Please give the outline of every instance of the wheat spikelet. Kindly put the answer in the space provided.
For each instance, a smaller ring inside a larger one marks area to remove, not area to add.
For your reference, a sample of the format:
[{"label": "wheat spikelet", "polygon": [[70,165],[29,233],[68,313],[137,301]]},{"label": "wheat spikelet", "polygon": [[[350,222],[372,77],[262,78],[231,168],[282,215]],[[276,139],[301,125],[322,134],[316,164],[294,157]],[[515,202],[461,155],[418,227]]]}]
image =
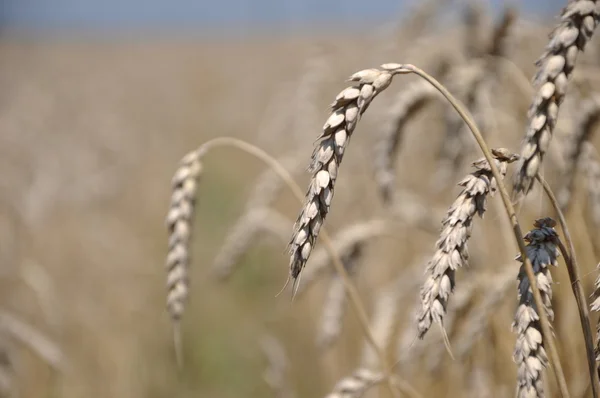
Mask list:
[{"label": "wheat spikelet", "polygon": [[351,375],[340,380],[335,386],[332,393],[328,394],[325,398],[359,398],[371,387],[383,381],[384,377],[381,373],[372,371],[366,368],[359,368]]},{"label": "wheat spikelet", "polygon": [[588,196],[588,206],[590,207],[591,217],[596,226],[600,226],[600,158],[595,148],[590,143],[586,143],[584,147],[584,157],[583,157],[586,173]]},{"label": "wheat spikelet", "polygon": [[349,80],[358,84],[347,88],[338,95],[331,106],[332,113],[326,122],[313,152],[311,165],[309,169],[313,174],[306,196],[306,202],[296,222],[290,244],[290,275],[296,284],[297,279],[304,267],[314,247],[320,229],[329,211],[333,195],[339,167],[350,138],[361,116],[366,110],[373,99],[391,84],[393,75],[402,72],[398,70],[388,71],[384,66],[383,70],[373,69],[362,70],[352,75]]},{"label": "wheat spikelet", "polygon": [[172,193],[170,206],[166,220],[169,233],[169,242],[166,262],[167,274],[167,308],[174,322],[180,321],[189,291],[188,286],[188,272],[190,257],[189,248],[192,230],[192,224],[194,213],[195,198],[199,176],[202,170],[201,158],[204,153],[197,149],[183,157],[172,180]]},{"label": "wheat spikelet", "polygon": [[[449,296],[454,288],[454,275],[457,268],[467,264],[468,256],[466,244],[471,233],[472,225],[475,214],[483,215],[486,209],[486,203],[487,195],[496,192],[496,182],[492,175],[490,167],[486,160],[482,159],[472,164],[477,169],[459,183],[463,189],[451,207],[442,223],[443,228],[439,239],[436,244],[436,252],[426,268],[427,278],[421,290],[422,309],[418,317],[418,336],[422,339],[434,321],[441,325],[445,314]],[[506,174],[508,164],[516,160],[516,155],[510,153],[506,148],[492,150],[497,164],[502,176]]]},{"label": "wheat spikelet", "polygon": [[[513,358],[518,368],[517,397],[544,397],[544,392],[542,378],[542,373],[549,363],[544,346],[538,311],[534,304],[533,295],[523,264],[518,273],[518,291],[519,303],[513,324],[513,329],[517,334],[517,338]],[[536,278],[537,283],[548,319],[552,322],[554,315],[551,304],[552,292],[552,277],[549,270],[550,265],[557,266],[558,250],[556,244],[558,236],[554,228],[556,222],[550,218],[545,218],[534,221],[534,229],[525,235],[527,255],[532,264]],[[523,263],[523,260],[520,255],[516,258]]]},{"label": "wheat spikelet", "polygon": [[559,23],[552,32],[545,52],[537,62],[538,70],[534,79],[534,84],[537,90],[528,113],[528,125],[521,151],[521,157],[513,185],[515,192],[527,194],[531,188],[550,143],[557,120],[559,108],[565,97],[569,79],[572,74],[578,54],[590,39],[598,22],[599,16],[595,1],[589,0],[578,0],[569,2],[562,12]]},{"label": "wheat spikelet", "polygon": [[575,176],[579,161],[583,151],[584,143],[589,141],[596,125],[600,119],[600,96],[593,96],[582,103],[578,114],[573,133],[564,138],[568,141],[563,145],[564,151],[564,169],[561,176],[562,186],[561,190],[558,196],[560,205],[563,211],[568,207],[573,191],[575,183]]},{"label": "wheat spikelet", "polygon": [[419,81],[407,86],[396,98],[390,112],[392,117],[380,137],[375,149],[374,163],[375,173],[375,179],[378,184],[384,203],[391,203],[395,177],[395,162],[406,123],[437,94],[437,90],[426,82]]},{"label": "wheat spikelet", "polygon": [[[347,299],[345,287],[342,279],[338,275],[334,275],[330,283],[323,309],[317,340],[318,346],[322,348],[328,348],[335,342],[342,332],[343,320],[346,309]],[[342,256],[342,262],[349,275],[355,274],[361,255],[364,241],[353,246],[349,252]]]}]

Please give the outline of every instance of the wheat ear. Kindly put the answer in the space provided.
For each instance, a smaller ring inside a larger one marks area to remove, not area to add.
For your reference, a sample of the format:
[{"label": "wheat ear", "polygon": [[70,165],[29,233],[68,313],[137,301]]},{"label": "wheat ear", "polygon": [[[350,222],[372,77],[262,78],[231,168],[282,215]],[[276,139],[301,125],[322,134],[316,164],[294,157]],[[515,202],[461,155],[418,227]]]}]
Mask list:
[{"label": "wheat ear", "polygon": [[596,7],[596,0],[576,0],[569,2],[562,12],[559,23],[552,32],[545,52],[537,62],[538,70],[534,78],[534,84],[537,90],[528,113],[528,124],[524,141],[521,150],[521,156],[514,182],[514,189],[517,194],[523,193],[527,194],[531,188],[550,143],[557,120],[559,108],[564,99],[568,85],[568,81],[572,74],[579,52],[584,50],[586,44],[590,39],[596,27],[600,16]]},{"label": "wheat ear", "polygon": [[339,167],[350,138],[362,114],[366,111],[372,100],[390,84],[394,73],[386,70],[368,69],[353,74],[349,79],[357,84],[347,88],[338,95],[331,106],[333,112],[326,122],[313,152],[311,164],[308,168],[313,174],[306,196],[305,204],[296,222],[290,244],[290,275],[296,282],[307,261],[314,246],[321,227],[329,211],[333,195]]},{"label": "wheat ear", "polygon": [[[532,397],[544,397],[542,378],[542,373],[549,363],[544,346],[541,329],[539,323],[539,308],[534,305],[532,290],[522,265],[518,275],[518,293],[519,303],[513,324],[513,328],[517,334],[517,338],[513,358],[518,368],[517,397],[521,398]],[[551,322],[554,316],[551,303],[552,293],[552,277],[548,268],[550,265],[557,266],[558,249],[555,243],[559,236],[554,229],[556,222],[549,218],[537,219],[534,224],[535,228],[524,236],[527,243],[527,255],[533,266],[537,281],[537,285],[543,300],[543,309],[546,313]],[[518,255],[517,260],[523,262],[522,256]]]},{"label": "wheat ear", "polygon": [[[442,224],[443,228],[436,245],[436,251],[427,266],[426,272],[427,276],[421,291],[422,308],[418,316],[418,337],[422,339],[429,329],[434,321],[442,325],[449,297],[454,288],[455,282],[455,272],[457,268],[467,265],[468,257],[467,242],[471,234],[473,220],[475,215],[483,216],[486,209],[486,198],[495,192],[497,184],[491,172],[490,166],[484,158],[472,164],[477,169],[458,184],[464,188],[451,206]],[[506,173],[508,163],[514,162],[518,157],[504,148],[493,150],[497,167],[503,177]]]},{"label": "wheat ear", "polygon": [[189,293],[188,271],[190,260],[190,252],[189,248],[192,232],[192,224],[194,213],[195,198],[199,176],[202,171],[201,157],[203,153],[197,149],[183,157],[172,180],[172,193],[170,206],[166,220],[169,233],[168,253],[166,261],[167,275],[167,308],[173,321],[177,323],[183,314],[185,302]]},{"label": "wheat ear", "polygon": [[600,119],[600,96],[593,96],[582,103],[577,118],[573,132],[566,137],[567,141],[564,146],[564,157],[565,164],[561,179],[561,189],[558,196],[560,206],[563,211],[567,209],[571,199],[575,184],[575,176],[583,151],[584,143],[589,141],[597,124]]}]

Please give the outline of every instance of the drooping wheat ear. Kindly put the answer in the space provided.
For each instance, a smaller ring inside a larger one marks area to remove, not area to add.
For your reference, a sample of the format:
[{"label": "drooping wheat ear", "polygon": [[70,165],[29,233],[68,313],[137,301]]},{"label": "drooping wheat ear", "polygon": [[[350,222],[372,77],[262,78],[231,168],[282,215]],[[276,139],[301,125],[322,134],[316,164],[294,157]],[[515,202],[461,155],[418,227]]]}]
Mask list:
[{"label": "drooping wheat ear", "polygon": [[296,222],[290,244],[290,275],[296,282],[307,261],[314,246],[321,227],[329,211],[333,195],[339,167],[350,138],[361,116],[366,110],[373,99],[391,84],[393,75],[405,72],[400,70],[389,71],[384,68],[383,70],[373,69],[362,70],[352,75],[349,80],[358,84],[347,88],[338,95],[331,106],[332,113],[326,122],[313,152],[311,165],[309,169],[313,174],[306,196],[306,202]]},{"label": "drooping wheat ear", "polygon": [[325,398],[360,398],[368,389],[377,384],[382,382],[384,378],[382,373],[363,368],[359,368],[351,375],[340,380],[335,386],[332,393],[328,394]]},{"label": "drooping wheat ear", "polygon": [[[333,245],[337,253],[343,258],[348,256],[355,251],[357,247],[362,246],[370,240],[379,237],[388,232],[390,226],[388,221],[380,219],[375,219],[355,224],[348,227],[337,233],[333,239]],[[324,273],[328,270],[333,271],[330,254],[323,247],[315,252],[311,266],[303,274],[303,283],[298,289],[297,296],[301,295]]]},{"label": "drooping wheat ear", "polygon": [[[318,346],[322,348],[329,348],[338,338],[342,332],[343,320],[346,311],[347,301],[346,293],[342,279],[338,275],[334,275],[330,283],[323,309],[317,340]],[[353,246],[349,252],[344,254],[341,258],[345,268],[350,276],[354,275],[363,250],[363,242]]]},{"label": "drooping wheat ear", "polygon": [[582,103],[578,115],[572,134],[567,135],[564,147],[564,160],[565,164],[561,179],[561,189],[558,196],[560,206],[563,211],[567,210],[574,188],[576,171],[579,165],[580,158],[583,152],[584,143],[589,141],[600,118],[600,96],[593,96]]},{"label": "drooping wheat ear", "polygon": [[186,154],[181,161],[172,180],[172,193],[170,206],[166,220],[169,233],[168,255],[166,260],[167,276],[167,308],[174,322],[178,322],[183,314],[185,302],[189,292],[189,280],[188,271],[190,259],[190,252],[189,248],[192,231],[192,223],[194,214],[195,196],[199,177],[202,170],[201,158],[204,153],[200,149]]},{"label": "drooping wheat ear", "polygon": [[433,98],[438,94],[437,90],[425,81],[418,81],[407,86],[396,98],[394,104],[390,110],[390,121],[382,133],[375,148],[374,164],[375,172],[375,179],[379,187],[382,198],[385,204],[389,204],[392,200],[392,194],[394,193],[395,171],[395,164],[397,157],[400,142],[403,136],[405,124],[416,114]]},{"label": "drooping wheat ear", "polygon": [[295,395],[289,383],[289,361],[282,343],[276,338],[270,335],[266,335],[261,338],[260,343],[261,348],[267,360],[267,366],[264,372],[263,377],[277,398],[293,398]]},{"label": "drooping wheat ear", "polygon": [[[441,325],[445,314],[450,294],[454,288],[455,283],[454,279],[456,269],[468,263],[467,242],[470,236],[475,215],[483,216],[486,209],[487,196],[495,192],[497,183],[493,177],[488,163],[484,158],[472,164],[476,169],[458,184],[464,188],[447,212],[446,216],[442,223],[442,232],[436,244],[436,252],[428,264],[426,271],[426,279],[421,291],[422,309],[418,316],[418,337],[422,339],[430,328],[433,320]],[[492,151],[498,168],[503,177],[506,173],[508,164],[513,162],[518,158],[504,147]]]},{"label": "drooping wheat ear", "polygon": [[517,194],[527,194],[533,185],[535,177],[543,160],[544,155],[548,149],[557,120],[559,107],[563,101],[566,93],[569,79],[574,69],[578,53],[582,51],[594,32],[600,16],[597,9],[595,0],[577,0],[569,2],[562,12],[559,23],[551,33],[550,40],[545,52],[537,62],[538,70],[534,79],[534,84],[537,90],[528,113],[528,125],[521,151],[521,156],[514,182],[514,189]]},{"label": "drooping wheat ear", "polygon": [[587,176],[588,204],[592,216],[591,218],[596,226],[600,226],[600,157],[592,144],[586,143],[584,147],[584,163]]},{"label": "drooping wheat ear", "polygon": [[[513,358],[518,367],[517,390],[517,397],[544,397],[544,392],[542,378],[542,373],[548,364],[541,328],[539,322],[539,309],[535,307],[531,287],[523,266],[521,266],[518,276],[518,293],[519,303],[513,324],[513,329],[517,334],[517,338]],[[548,267],[552,265],[557,267],[558,250],[556,244],[558,236],[554,228],[556,222],[550,218],[542,218],[534,222],[535,228],[524,236],[526,243],[527,255],[533,266],[537,284],[543,301],[544,311],[551,322],[554,316],[551,303],[552,293],[552,277]],[[520,254],[516,259],[523,262]]]}]

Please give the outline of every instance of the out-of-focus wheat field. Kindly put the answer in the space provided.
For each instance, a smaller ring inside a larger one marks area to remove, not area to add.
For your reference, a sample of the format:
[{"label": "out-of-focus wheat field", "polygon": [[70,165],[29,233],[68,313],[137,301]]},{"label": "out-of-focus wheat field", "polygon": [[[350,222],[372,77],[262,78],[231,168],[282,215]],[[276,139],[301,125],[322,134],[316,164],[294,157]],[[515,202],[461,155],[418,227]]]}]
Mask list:
[{"label": "out-of-focus wheat field", "polygon": [[[306,189],[312,145],[328,116],[328,107],[353,72],[391,62],[409,62],[436,74],[444,62],[457,73],[441,79],[452,90],[460,91],[462,72],[485,60],[469,46],[486,46],[502,13],[456,5],[454,19],[447,18],[427,1],[379,29],[284,36],[260,35],[239,39],[94,40],[75,37],[39,40],[26,36],[0,34],[0,327],[0,396],[76,398],[245,397],[325,397],[342,377],[349,375],[367,358],[365,338],[351,307],[347,307],[340,338],[326,349],[316,343],[331,276],[326,272],[292,303],[289,289],[276,297],[289,276],[287,243],[274,233],[258,232],[247,249],[235,259],[235,272],[224,282],[215,277],[213,263],[232,226],[245,213],[245,204],[265,164],[233,148],[217,147],[205,157],[198,190],[191,254],[190,295],[182,321],[183,367],[178,369],[173,344],[173,330],[165,305],[165,261],[168,239],[165,221],[171,194],[170,180],[183,154],[218,136],[233,136],[257,145],[277,158],[300,157],[301,163],[289,167],[302,190]],[[445,139],[448,106],[437,98],[408,120],[397,157],[395,187],[402,198],[393,212],[382,203],[374,176],[374,149],[380,135],[393,122],[396,99],[417,77],[401,75],[368,109],[353,136],[340,169],[335,196],[325,227],[333,236],[347,227],[376,218],[390,222],[387,231],[365,242],[354,281],[371,318],[382,296],[397,289],[389,306],[394,314],[386,351],[399,376],[409,381],[422,397],[513,397],[517,370],[511,358],[516,336],[510,329],[517,303],[516,282],[510,284],[495,307],[481,319],[472,315],[509,266],[518,271],[517,248],[498,197],[491,198],[484,219],[475,221],[468,269],[458,270],[455,295],[465,297],[459,308],[449,307],[454,320],[448,339],[456,350],[473,321],[484,326],[463,355],[452,361],[436,326],[422,341],[414,340],[420,287],[428,257],[432,256],[440,222],[460,189],[456,185],[481,155],[471,137],[460,144],[461,161],[454,168],[440,164],[439,153]],[[534,21],[520,14],[508,32],[505,54],[477,100],[489,145],[519,151],[532,94],[530,81],[554,21]],[[565,373],[574,397],[590,397],[584,346],[577,311],[563,259],[553,273],[554,330]],[[600,44],[596,37],[579,59],[542,172],[559,192],[564,139],[575,127],[583,102],[600,89]],[[580,171],[567,219],[574,239],[586,297],[592,293],[599,258],[598,227],[592,219],[584,174]],[[280,344],[287,357],[283,383],[291,395],[270,388],[265,341]],[[526,232],[538,217],[557,217],[538,187],[520,205],[519,219]],[[289,220],[290,235],[301,205],[285,187],[268,206]],[[559,396],[550,367],[544,374],[550,396]],[[374,387],[364,396],[390,396],[384,385]],[[598,134],[590,140],[599,148]]]}]

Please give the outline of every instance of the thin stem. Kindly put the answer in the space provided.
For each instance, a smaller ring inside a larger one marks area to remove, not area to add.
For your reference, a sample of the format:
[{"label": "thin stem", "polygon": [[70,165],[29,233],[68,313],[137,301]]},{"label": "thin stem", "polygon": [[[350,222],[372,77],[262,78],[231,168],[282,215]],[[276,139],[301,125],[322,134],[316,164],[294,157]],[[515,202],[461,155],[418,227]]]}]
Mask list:
[{"label": "thin stem", "polygon": [[[399,387],[406,396],[417,398],[422,397],[407,381],[403,380],[392,374],[392,369],[387,360],[384,352],[377,344],[369,325],[369,321],[368,316],[357,289],[350,278],[325,228],[322,228],[320,232],[321,239],[331,258],[333,264],[336,271],[342,279],[352,307],[358,318],[361,327],[368,341],[376,352],[381,363],[389,389],[394,397],[398,397],[398,389]],[[221,146],[228,146],[237,148],[256,157],[268,165],[286,184],[300,203],[304,203],[304,195],[301,189],[296,183],[290,173],[273,157],[261,149],[253,145],[242,140],[231,137],[219,137],[206,142],[197,149],[203,154],[216,147]]]},{"label": "thin stem", "polygon": [[[511,222],[514,235],[524,261],[525,269],[532,291],[537,308],[544,308],[542,299],[537,285],[535,276],[531,262],[526,253],[525,245],[522,232],[517,217],[501,175],[496,165],[490,150],[469,112],[464,107],[446,88],[430,75],[416,66],[408,64],[404,64],[398,66],[397,73],[414,73],[426,80],[431,84],[444,96],[463,119],[473,134],[490,166],[493,175],[496,181],[507,215]],[[562,398],[570,397],[568,390],[566,381],[559,357],[557,348],[553,338],[552,333],[547,315],[544,311],[539,311],[540,321],[544,338],[544,342],[548,344],[548,349],[550,357],[555,369],[555,374]]]},{"label": "thin stem", "polygon": [[557,214],[565,240],[568,246],[568,251],[559,239],[557,243],[564,257],[575,298],[577,303],[584,339],[591,381],[592,393],[594,398],[598,397],[597,387],[598,379],[598,375],[596,369],[593,340],[586,298],[583,292],[580,280],[580,275],[573,241],[570,234],[564,215],[555,196],[546,180],[538,174],[536,178],[541,184]]}]

